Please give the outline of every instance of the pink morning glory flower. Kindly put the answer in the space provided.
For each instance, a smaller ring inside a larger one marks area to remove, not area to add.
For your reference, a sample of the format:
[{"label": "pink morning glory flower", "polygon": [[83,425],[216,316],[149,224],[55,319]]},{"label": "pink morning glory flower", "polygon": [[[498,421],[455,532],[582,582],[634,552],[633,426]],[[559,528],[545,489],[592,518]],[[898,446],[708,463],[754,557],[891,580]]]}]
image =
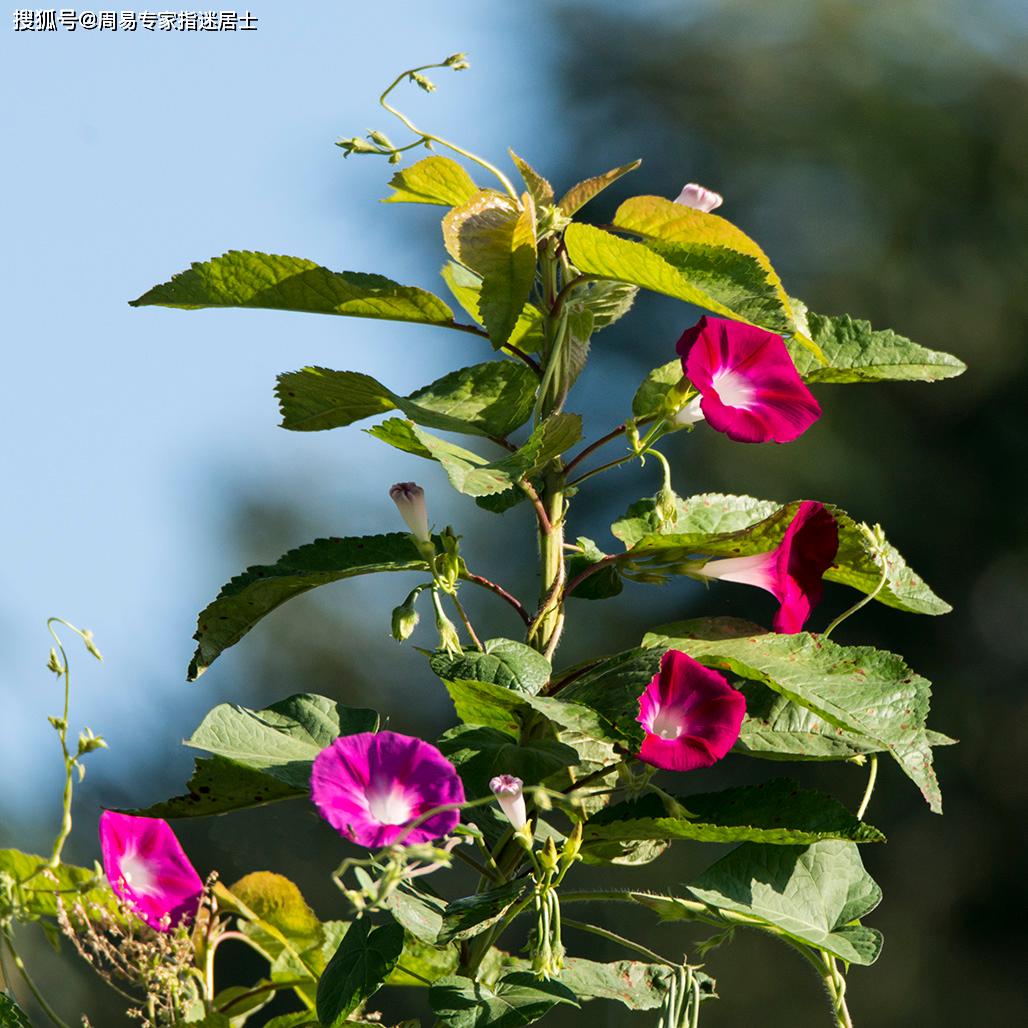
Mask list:
[{"label": "pink morning glory flower", "polygon": [[726,319],[704,316],[681,336],[677,344],[684,372],[700,394],[698,419],[700,411],[713,428],[740,442],[789,442],[795,439],[820,417],[821,408],[801,379],[781,337],[758,327]]},{"label": "pink morning glory flower", "polygon": [[138,917],[155,930],[167,932],[184,920],[191,920],[196,914],[203,892],[203,883],[171,828],[165,820],[123,814],[108,810],[102,813],[98,824],[104,869],[113,891]]},{"label": "pink morning glory flower", "polygon": [[489,783],[490,788],[504,813],[507,817],[515,830],[520,830],[527,822],[527,816],[526,805],[523,793],[523,780],[515,776],[504,774],[492,778]]},{"label": "pink morning glory flower", "polygon": [[389,731],[361,733],[336,739],[315,757],[311,778],[312,799],[322,816],[344,837],[366,848],[379,848],[399,841],[404,844],[425,843],[448,834],[459,822],[459,811],[451,809],[434,814],[409,831],[406,827],[435,807],[465,802],[464,789],[456,770],[437,748],[416,738]]},{"label": "pink morning glory flower", "polygon": [[752,585],[766,590],[778,599],[780,606],[774,618],[773,627],[776,632],[789,635],[801,631],[812,610],[821,600],[823,593],[823,574],[833,565],[838,549],[838,527],[834,518],[820,502],[804,501],[799,507],[777,548],[767,553],[709,561],[698,572],[705,577]]},{"label": "pink morning glory flower", "polygon": [[652,679],[639,699],[640,712],[637,719],[647,732],[638,755],[642,761],[664,770],[687,771],[713,765],[727,754],[738,737],[745,712],[745,698],[719,673],[705,667],[683,652],[669,649],[662,658],[659,672]]},{"label": "pink morning glory flower", "polygon": [[681,192],[674,202],[703,212],[710,212],[723,204],[723,196],[696,183],[689,183],[683,187]]}]

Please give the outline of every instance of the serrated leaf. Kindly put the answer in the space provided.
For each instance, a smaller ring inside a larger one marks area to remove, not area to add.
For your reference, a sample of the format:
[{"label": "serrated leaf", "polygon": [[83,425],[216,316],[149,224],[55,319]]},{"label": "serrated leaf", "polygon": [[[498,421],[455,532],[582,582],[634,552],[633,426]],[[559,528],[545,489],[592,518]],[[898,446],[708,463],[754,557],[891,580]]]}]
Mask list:
[{"label": "serrated leaf", "polygon": [[950,354],[928,349],[890,330],[876,330],[866,321],[854,319],[847,315],[829,316],[807,313],[811,337],[818,343],[828,363],[822,366],[806,349],[792,341],[788,345],[797,369],[807,382],[840,383],[886,381],[935,381],[958,376],[966,370],[966,364]]},{"label": "serrated leaf", "polygon": [[274,564],[252,566],[223,586],[216,599],[201,612],[194,637],[199,644],[187,674],[190,681],[197,679],[223,651],[238,642],[259,620],[286,601],[313,588],[358,575],[390,571],[427,571],[428,565],[407,533],[391,533],[375,536],[321,539],[288,552]]},{"label": "serrated leaf", "polygon": [[0,991],[0,1028],[32,1028],[31,1024],[23,1010],[19,1007],[12,997],[5,992]]},{"label": "serrated leaf", "polygon": [[552,185],[529,164],[512,150],[508,150],[510,156],[518,170],[526,187],[537,206],[553,204],[554,194]]},{"label": "serrated leaf", "polygon": [[757,917],[794,939],[858,965],[870,965],[877,959],[883,941],[879,931],[850,923],[873,911],[881,899],[881,890],[864,869],[857,846],[849,842],[825,841],[807,847],[769,846],[747,843],[733,850],[687,887],[690,893],[709,905]]},{"label": "serrated leaf", "polygon": [[[636,568],[655,573],[679,573],[683,562],[700,557],[726,557],[767,552],[778,546],[802,501],[796,500],[782,506],[750,497],[711,494],[678,501],[679,518],[670,532],[656,529],[656,514],[644,500],[611,528],[622,541],[634,540],[625,559],[631,571]],[[866,535],[847,513],[834,505],[824,504],[839,528],[839,549],[834,563],[823,577],[869,594],[876,590],[882,572]],[[889,545],[886,550],[889,569],[884,587],[876,595],[877,602],[913,613],[940,615],[951,610],[906,563],[895,547]],[[730,530],[711,533],[699,526],[716,517],[735,525],[748,518],[750,523]]]},{"label": "serrated leaf", "polygon": [[440,205],[453,207],[463,204],[480,191],[480,187],[475,183],[462,165],[450,158],[442,156],[429,156],[408,167],[396,172],[388,183],[395,192],[381,201],[385,203],[416,203]]},{"label": "serrated leaf", "polygon": [[443,922],[438,941],[442,943],[462,940],[476,936],[498,922],[509,910],[516,903],[533,889],[531,880],[521,878],[491,889],[462,898],[448,904],[443,913]]},{"label": "serrated leaf", "polygon": [[579,755],[575,749],[558,741],[546,739],[534,739],[521,744],[503,732],[493,728],[459,725],[446,732],[438,741],[438,748],[456,767],[470,799],[490,795],[489,781],[497,775],[508,774],[520,778],[526,786],[539,784],[551,776],[579,762]]},{"label": "serrated leaf", "polygon": [[549,660],[530,647],[514,640],[499,638],[484,642],[485,652],[469,651],[455,657],[438,650],[429,660],[433,672],[443,679],[467,678],[499,685],[517,692],[538,694],[548,682],[552,671]]},{"label": "serrated leaf", "polygon": [[[657,245],[668,244],[676,248],[711,247],[726,248],[753,258],[763,270],[767,281],[776,293],[779,305],[784,313],[787,324],[795,324],[791,301],[768,257],[759,244],[731,222],[715,214],[698,210],[657,196],[641,196],[628,199],[617,209],[613,224]],[[809,348],[812,343],[808,338],[797,342]],[[816,347],[810,357],[817,363]],[[762,318],[758,323],[767,324]]]},{"label": "serrated leaf", "polygon": [[450,211],[443,220],[444,241],[451,257],[483,279],[478,301],[479,314],[493,344],[499,346],[508,341],[528,300],[535,277],[536,259],[534,226],[530,211],[519,208],[508,196],[486,189],[461,206]]},{"label": "serrated leaf", "polygon": [[229,759],[247,768],[261,771],[285,785],[302,790],[308,790],[311,764],[320,751],[338,737],[363,732],[377,732],[379,721],[377,713],[368,709],[347,707],[328,698],[312,694],[297,694],[260,711],[229,703],[219,704],[208,713],[186,744]]},{"label": "serrated leaf", "polygon": [[204,262],[199,262],[130,302],[130,306],[162,306],[183,309],[219,307],[261,308],[433,324],[446,324],[453,322],[453,312],[441,299],[420,288],[401,285],[383,276],[356,272],[334,272],[311,261],[300,258],[246,251],[230,251],[220,257]]},{"label": "serrated leaf", "polygon": [[822,793],[801,789],[790,779],[776,779],[762,785],[735,788],[713,793],[674,797],[691,815],[680,818],[669,813],[662,798],[654,794],[616,804],[595,814],[586,825],[583,852],[613,841],[672,841],[681,839],[722,843],[751,841],[780,845],[808,844],[826,839],[841,839],[862,843],[885,841],[882,833],[872,826],[859,821],[838,801]]},{"label": "serrated leaf", "polygon": [[196,759],[193,774],[187,784],[187,793],[140,809],[130,809],[122,812],[140,816],[168,819],[210,816],[263,805],[283,800],[307,796],[308,790],[286,784],[261,771],[254,770],[223,757]]},{"label": "serrated leaf", "polygon": [[61,896],[74,921],[77,917],[71,909],[76,900],[80,901],[89,913],[98,908],[119,919],[120,909],[111,889],[102,879],[98,879],[95,870],[61,862],[57,868],[47,868],[49,858],[12,849],[0,849],[0,872],[7,872],[15,882],[14,890],[22,912],[33,918],[55,918],[57,914],[57,895]]},{"label": "serrated leaf", "polygon": [[542,1018],[556,1005],[561,1003],[579,1006],[573,992],[556,980],[541,981],[529,972],[517,972],[505,976],[492,988],[468,978],[453,976],[442,979],[429,989],[429,999],[432,1009],[449,1028],[521,1028]]},{"label": "serrated leaf", "polygon": [[632,405],[632,413],[635,418],[654,417],[661,413],[666,396],[681,380],[683,376],[681,360],[677,358],[652,370],[640,385],[633,398]]},{"label": "serrated leaf", "polygon": [[932,755],[925,727],[930,701],[930,682],[911,671],[900,656],[870,647],[842,646],[808,633],[784,635],[772,633],[752,634],[753,626],[727,617],[680,622],[648,632],[643,642],[660,652],[670,648],[682,650],[700,662],[762,683],[834,725],[888,752],[918,787],[933,811],[941,814],[941,795],[932,765]]},{"label": "serrated leaf", "polygon": [[[479,326],[483,325],[479,304],[482,282],[481,278],[458,263],[450,262],[441,268],[441,274],[451,292],[460,305]],[[539,352],[545,341],[542,314],[538,307],[530,302],[523,307],[506,345],[515,346],[527,353]]]},{"label": "serrated leaf", "polygon": [[535,427],[526,442],[514,452],[493,461],[433,435],[410,422],[392,419],[365,431],[395,447],[419,456],[435,460],[442,465],[455,489],[467,495],[478,497],[502,493],[520,481],[540,472],[553,460],[575,443],[581,437],[581,419],[579,415],[560,413],[552,416]]},{"label": "serrated leaf", "polygon": [[573,215],[592,199],[601,192],[624,175],[636,169],[641,165],[642,161],[638,159],[628,164],[618,167],[599,175],[591,177],[578,183],[564,194],[558,202],[558,206],[569,216]]},{"label": "serrated leaf", "polygon": [[664,243],[648,245],[619,237],[610,232],[587,225],[572,223],[565,231],[564,237],[570,259],[583,273],[627,283],[687,302],[720,315],[758,325],[779,333],[791,327],[776,291],[768,281],[764,270],[754,258],[725,247],[707,246],[682,246]]},{"label": "serrated leaf", "polygon": [[394,921],[372,929],[368,920],[364,918],[351,925],[320,979],[317,990],[317,1015],[323,1028],[337,1028],[345,1022],[349,1014],[378,990],[397,964],[404,946],[404,935],[402,927]]},{"label": "serrated leaf", "polygon": [[524,365],[504,360],[487,362],[457,370],[405,397],[396,394],[370,376],[355,372],[309,367],[279,376],[276,392],[283,418],[282,428],[298,431],[315,431],[341,427],[370,416],[399,408],[408,419],[420,425],[441,430],[490,437],[504,437],[531,417],[538,380],[532,371]]}]

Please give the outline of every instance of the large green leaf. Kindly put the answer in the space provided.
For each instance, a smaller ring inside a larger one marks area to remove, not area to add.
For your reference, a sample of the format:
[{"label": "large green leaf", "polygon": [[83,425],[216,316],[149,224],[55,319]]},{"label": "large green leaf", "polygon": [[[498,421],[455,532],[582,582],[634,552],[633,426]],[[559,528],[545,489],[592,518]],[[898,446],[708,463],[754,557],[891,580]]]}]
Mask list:
[{"label": "large green leaf", "polygon": [[777,779],[762,785],[734,788],[714,793],[675,797],[688,811],[688,818],[669,813],[662,798],[654,794],[616,804],[599,812],[586,825],[583,851],[602,853],[606,843],[628,841],[669,841],[684,839],[718,843],[751,841],[775,844],[807,844],[826,839],[843,839],[860,843],[884,841],[884,836],[877,829],[858,820],[838,801],[822,793],[801,789],[790,779]]},{"label": "large green leaf", "polygon": [[353,272],[334,272],[306,259],[245,251],[232,251],[206,262],[199,262],[130,302],[131,306],[161,306],[185,309],[232,307],[273,309],[432,324],[453,323],[453,311],[436,296],[419,288],[401,285],[383,276]]},{"label": "large green leaf", "polygon": [[315,431],[341,427],[370,416],[397,409],[416,424],[442,430],[491,437],[504,437],[529,419],[532,412],[538,380],[531,370],[523,364],[503,360],[486,362],[455,371],[405,397],[398,395],[370,376],[355,372],[309,367],[279,376],[276,392],[283,418],[282,427],[290,430]]},{"label": "large green leaf", "polygon": [[555,980],[541,981],[529,972],[515,972],[504,977],[491,988],[482,983],[460,976],[450,976],[435,983],[429,990],[429,999],[432,1009],[449,1028],[521,1028],[542,1018],[556,1005],[562,1003],[577,1006],[578,1002],[573,992],[566,986]]},{"label": "large green leaf", "polygon": [[337,1028],[345,1022],[349,1014],[379,989],[398,961],[404,945],[404,929],[394,921],[372,929],[368,920],[364,918],[351,925],[320,979],[317,990],[317,1015],[323,1028]]},{"label": "large green leaf", "polygon": [[[460,305],[478,325],[484,326],[480,308],[482,278],[456,262],[448,262],[441,270],[441,274],[451,292]],[[545,340],[542,313],[537,307],[529,301],[520,313],[506,345],[515,346],[528,353],[534,353],[542,349]]]},{"label": "large green leaf", "polygon": [[470,799],[489,795],[489,782],[495,776],[505,774],[513,775],[521,779],[525,785],[537,785],[552,775],[579,763],[579,754],[574,748],[558,741],[547,739],[537,739],[520,743],[504,732],[494,728],[459,725],[447,731],[438,742],[439,749],[457,768]]},{"label": "large green leaf", "polygon": [[5,992],[0,991],[0,1028],[32,1028],[31,1024],[23,1010],[18,1006],[14,999]]},{"label": "large green leaf", "polygon": [[365,431],[390,445],[415,455],[438,461],[442,465],[455,489],[467,495],[479,497],[502,493],[517,483],[541,471],[581,437],[581,420],[580,415],[561,413],[552,416],[536,426],[526,442],[515,451],[504,457],[491,461],[471,451],[431,434],[408,421],[393,418]]},{"label": "large green leaf", "polygon": [[638,159],[628,164],[615,168],[596,176],[591,177],[577,184],[565,193],[558,202],[558,206],[569,216],[573,215],[582,207],[601,192],[624,175],[638,168],[642,161]]},{"label": "large green leaf", "polygon": [[601,278],[625,282],[690,303],[720,315],[761,325],[774,331],[787,331],[790,327],[789,318],[774,287],[768,282],[766,272],[755,258],[725,247],[702,245],[646,244],[625,239],[593,226],[572,223],[565,231],[565,240],[571,260],[582,272]]},{"label": "large green leaf", "polygon": [[441,651],[434,652],[429,659],[432,670],[442,679],[471,679],[496,684],[521,693],[538,694],[548,683],[551,673],[551,666],[547,658],[530,647],[514,640],[500,638],[488,640],[484,643],[485,652],[469,651],[455,657]]},{"label": "large green leaf", "polygon": [[374,536],[321,539],[288,552],[274,564],[252,566],[223,586],[216,599],[199,615],[197,631],[193,637],[199,642],[187,675],[191,681],[200,676],[223,651],[237,642],[262,618],[288,600],[313,588],[358,575],[389,571],[428,571],[428,565],[407,533],[392,533]]},{"label": "large green leaf", "polygon": [[707,904],[758,918],[796,940],[832,954],[850,963],[869,965],[877,959],[883,941],[879,931],[851,923],[875,909],[881,898],[881,890],[864,869],[856,844],[840,841],[824,841],[807,847],[769,846],[747,843],[733,850],[687,887],[692,894]]},{"label": "large green leaf", "polygon": [[210,710],[186,744],[228,759],[248,769],[260,771],[289,787],[308,790],[311,764],[319,752],[340,736],[377,731],[379,722],[377,712],[363,708],[349,708],[328,698],[312,694],[297,694],[259,711],[231,703],[223,703]]},{"label": "large green leaf", "polygon": [[890,330],[876,330],[866,321],[854,319],[847,315],[830,317],[809,313],[807,317],[812,338],[818,343],[827,361],[827,365],[821,365],[810,353],[795,342],[790,342],[789,347],[798,371],[808,382],[833,383],[870,382],[888,380],[929,382],[958,376],[967,369],[963,362],[947,353],[932,351]]},{"label": "large green leaf", "polygon": [[531,211],[521,208],[506,195],[485,189],[462,205],[451,210],[443,220],[444,241],[451,257],[483,279],[478,301],[478,309],[491,340],[498,346],[507,343],[528,300],[535,277],[536,261],[534,224]]},{"label": "large green leaf", "polygon": [[404,202],[441,205],[450,207],[462,204],[478,193],[480,189],[461,165],[451,158],[435,155],[423,159],[395,173],[389,183],[395,192],[381,202],[388,203],[400,203]]},{"label": "large green leaf", "polygon": [[252,769],[227,758],[217,756],[196,759],[193,773],[187,784],[185,794],[138,809],[130,809],[123,812],[141,816],[169,819],[210,816],[253,807],[288,799],[307,796],[309,790],[284,783],[264,772]]},{"label": "large green leaf", "polygon": [[728,617],[681,622],[656,629],[645,637],[644,644],[662,651],[672,648],[681,650],[707,666],[724,669],[764,684],[838,728],[869,741],[892,756],[906,775],[918,786],[932,810],[941,813],[941,793],[932,765],[931,744],[924,727],[930,704],[930,682],[914,673],[897,654],[862,646],[843,646],[809,633],[786,634],[754,634],[752,625]]},{"label": "large green leaf", "polygon": [[230,892],[262,920],[273,926],[291,940],[309,940],[312,945],[319,937],[321,926],[320,922],[296,885],[283,875],[268,871],[256,871],[246,875],[230,887]]},{"label": "large green leaf", "polygon": [[443,915],[447,905],[446,901],[436,895],[422,880],[416,884],[408,880],[401,882],[388,898],[387,905],[396,920],[415,938],[430,945],[436,945],[443,928]]},{"label": "large green leaf", "polygon": [[54,918],[57,914],[57,896],[61,895],[69,912],[77,899],[89,910],[101,910],[118,917],[118,906],[110,887],[98,877],[95,870],[60,862],[57,868],[47,868],[49,858],[12,849],[0,849],[0,872],[6,872],[17,883],[14,888],[22,912],[32,918]]},{"label": "large green leaf", "polygon": [[[639,571],[661,575],[696,571],[696,565],[687,563],[699,557],[728,557],[767,552],[778,546],[802,501],[798,500],[782,505],[745,496],[705,494],[677,501],[677,520],[667,529],[661,529],[653,500],[640,501],[612,526],[612,532],[631,548],[624,558],[629,574]],[[867,593],[875,591],[881,578],[881,570],[867,536],[845,511],[826,503],[839,528],[839,549],[834,563],[823,577]],[[887,546],[888,576],[876,599],[887,606],[915,613],[938,615],[951,610],[906,563],[895,547]]]},{"label": "large green leaf", "polygon": [[[858,736],[833,724],[817,714],[758,682],[744,682],[741,687],[747,701],[747,714],[734,748],[736,752],[763,759],[788,760],[842,761],[885,750],[883,745],[864,736]],[[925,733],[928,746],[952,745],[956,740],[929,730]],[[763,630],[753,625],[753,632],[758,633]]]}]

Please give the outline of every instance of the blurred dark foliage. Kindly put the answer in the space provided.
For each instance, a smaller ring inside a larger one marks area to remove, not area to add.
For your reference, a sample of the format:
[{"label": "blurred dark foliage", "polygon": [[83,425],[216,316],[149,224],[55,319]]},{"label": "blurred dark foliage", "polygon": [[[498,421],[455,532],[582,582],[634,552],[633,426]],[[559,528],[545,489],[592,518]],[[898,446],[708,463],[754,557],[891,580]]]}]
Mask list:
[{"label": "blurred dark foliage", "polygon": [[[818,388],[825,416],[801,441],[786,447],[736,445],[704,428],[672,437],[667,446],[678,492],[727,491],[780,499],[808,497],[834,501],[860,519],[880,522],[914,567],[956,608],[947,618],[918,618],[872,604],[837,632],[837,641],[893,648],[935,683],[932,724],[962,742],[935,752],[947,809],[944,819],[930,814],[911,784],[885,763],[868,816],[890,839],[862,852],[886,899],[868,921],[886,933],[880,964],[851,973],[850,1005],[859,1026],[1018,1024],[1022,1010],[1024,818],[1028,596],[1025,480],[1028,295],[1023,283],[1028,234],[1028,105],[1023,60],[1025,37],[1015,6],[782,0],[772,6],[753,1],[715,4],[550,5],[556,64],[551,85],[563,145],[544,154],[513,144],[559,187],[641,155],[645,164],[584,212],[595,223],[607,221],[621,198],[642,192],[674,197],[686,180],[700,182],[725,194],[723,213],[763,243],[792,293],[821,313],[849,313],[965,359],[967,375],[946,383]],[[379,583],[349,582],[290,604],[270,618],[210,674],[245,683],[248,706],[307,690],[380,709],[395,729],[432,737],[450,724],[451,711],[420,654],[387,638],[388,612],[410,585],[389,575]],[[295,802],[177,827],[198,868],[219,868],[225,881],[262,867],[294,877],[323,918],[344,916],[344,904],[327,879],[343,852],[338,839],[304,804]],[[762,936],[744,933],[706,960],[723,998],[703,1009],[709,1028],[755,1022],[802,1028],[829,1023],[828,1007],[806,965]],[[770,620],[771,600],[741,587],[682,584],[661,588],[631,585],[613,602],[573,604],[562,661],[631,646],[649,626],[702,612]],[[638,381],[673,354],[674,341],[696,315],[670,301],[646,298],[630,319],[596,337],[591,370],[574,401],[595,436],[623,419]],[[346,531],[345,514],[322,493],[300,511],[273,482],[243,484],[225,536],[243,564],[268,560],[315,535]],[[529,516],[522,507],[497,520],[462,499],[443,500],[441,476],[427,469],[434,520],[459,526],[470,558],[529,598],[536,586]],[[632,499],[656,492],[659,471],[652,463],[591,480],[579,497],[571,529],[613,549],[606,527]],[[789,773],[856,804],[865,772],[849,766],[789,767],[736,758],[674,786],[686,793]],[[688,952],[705,933],[617,907],[593,913],[673,957]],[[673,886],[713,861],[717,848],[683,845],[653,865],[622,872],[620,885]],[[94,1026],[125,1023],[83,975],[37,950],[44,980],[87,991]],[[596,1004],[550,1017],[553,1025],[653,1023],[654,1018]],[[471,596],[470,611],[483,636],[516,634],[516,626],[489,597]],[[390,990],[376,998],[392,1018],[417,1013],[416,996]],[[567,931],[572,951],[606,960],[627,955]],[[833,586],[811,627],[820,628],[853,597]],[[439,877],[436,886],[456,895],[460,883]],[[429,647],[432,633],[423,628],[413,641]],[[611,876],[583,870],[582,884]]]}]

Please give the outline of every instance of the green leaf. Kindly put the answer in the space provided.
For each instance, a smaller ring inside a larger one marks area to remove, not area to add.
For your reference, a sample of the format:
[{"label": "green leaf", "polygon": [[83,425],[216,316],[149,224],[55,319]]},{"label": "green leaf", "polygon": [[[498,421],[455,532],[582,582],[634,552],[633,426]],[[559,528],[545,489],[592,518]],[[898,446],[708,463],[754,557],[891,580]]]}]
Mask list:
[{"label": "green leaf", "polygon": [[835,726],[888,752],[918,787],[933,811],[941,814],[941,795],[932,765],[932,753],[925,726],[930,700],[930,682],[910,670],[900,656],[870,647],[842,646],[809,633],[782,635],[773,633],[753,634],[753,626],[727,617],[680,622],[656,629],[645,637],[644,644],[662,651],[675,647],[707,666],[719,668],[762,683]]},{"label": "green leaf", "polygon": [[498,922],[511,908],[533,888],[531,880],[521,878],[492,889],[459,899],[447,905],[443,914],[443,925],[438,938],[439,942],[459,941],[476,936]]},{"label": "green leaf", "polygon": [[554,199],[554,193],[552,185],[530,165],[513,151],[509,150],[510,157],[516,166],[529,193],[537,206],[548,205],[552,204]]},{"label": "green leaf", "polygon": [[682,379],[683,373],[681,360],[677,358],[652,370],[640,385],[633,398],[632,405],[632,412],[634,418],[655,417],[661,413],[666,396]]},{"label": "green leaf", "polygon": [[223,586],[218,596],[199,616],[195,636],[198,646],[187,675],[190,681],[197,679],[223,651],[238,642],[259,620],[286,601],[313,588],[353,576],[386,571],[428,571],[428,565],[407,533],[391,533],[375,536],[321,539],[288,552],[274,564],[252,566]]},{"label": "green leaf", "polygon": [[210,816],[258,806],[283,800],[308,796],[308,790],[284,783],[261,771],[254,770],[227,758],[217,756],[196,759],[193,773],[187,784],[187,793],[140,809],[130,809],[122,812],[140,816],[169,819]]},{"label": "green leaf", "polygon": [[[387,979],[385,985],[423,988],[425,983],[414,975],[432,982],[454,973],[459,962],[460,954],[459,947],[455,944],[437,946],[426,943],[410,933],[405,938],[404,948],[398,963]],[[419,1021],[414,1028],[422,1028]]]},{"label": "green leaf", "polygon": [[442,300],[421,288],[403,286],[383,276],[354,272],[334,272],[305,259],[245,251],[230,251],[219,258],[192,264],[191,269],[173,276],[169,282],[156,286],[129,304],[135,307],[155,305],[183,309],[230,307],[273,309],[432,324],[450,324],[454,314]]},{"label": "green leaf", "polygon": [[14,893],[22,912],[32,918],[55,918],[57,914],[57,897],[60,893],[70,914],[75,899],[81,902],[88,912],[102,910],[118,918],[120,909],[112,891],[93,869],[62,863],[58,867],[44,870],[49,862],[49,858],[11,849],[0,849],[0,872],[7,872],[15,882]]},{"label": "green leaf", "polygon": [[398,961],[404,945],[404,929],[394,921],[372,929],[369,920],[365,918],[351,925],[323,974],[317,988],[317,1014],[323,1028],[337,1028],[345,1022],[349,1014],[379,989]]},{"label": "green leaf", "polygon": [[275,927],[290,940],[309,940],[308,945],[312,945],[319,940],[321,924],[296,885],[283,875],[267,871],[257,871],[246,875],[231,886],[229,891],[241,901],[262,920]]},{"label": "green leaf", "polygon": [[[632,547],[625,558],[631,573],[638,570],[659,575],[684,573],[684,562],[701,557],[726,557],[768,552],[778,546],[802,501],[796,500],[782,506],[745,496],[707,494],[678,501],[678,519],[669,531],[660,531],[652,501],[642,501],[612,526],[612,532]],[[827,570],[823,578],[869,593],[876,590],[882,573],[866,535],[847,513],[834,505],[824,504],[839,526],[839,548],[834,565]],[[937,615],[951,610],[908,565],[892,545],[886,547],[889,570],[886,583],[876,597],[878,602],[908,612]],[[711,532],[705,526],[714,522],[728,526]]]},{"label": "green leaf", "polygon": [[602,851],[606,843],[626,841],[672,841],[682,839],[719,843],[752,841],[773,844],[807,844],[827,839],[841,839],[863,843],[884,841],[884,836],[877,829],[858,820],[838,800],[818,792],[801,789],[789,779],[777,779],[762,785],[735,788],[713,793],[674,797],[688,810],[689,817],[676,816],[668,811],[662,798],[654,794],[616,804],[599,812],[586,824],[583,852],[596,848]]},{"label": "green leaf", "polygon": [[483,279],[477,308],[494,345],[500,346],[508,341],[528,300],[535,277],[536,259],[534,226],[530,212],[519,208],[508,196],[485,189],[463,205],[450,211],[443,220],[444,241],[451,257]]},{"label": "green leaf", "polygon": [[416,424],[442,430],[491,437],[503,437],[530,419],[538,379],[527,366],[503,360],[486,362],[455,371],[405,397],[399,396],[370,376],[355,372],[309,367],[279,376],[276,392],[283,418],[282,428],[300,431],[315,431],[341,427],[370,416],[398,408]]},{"label": "green leaf", "polygon": [[864,869],[857,846],[849,842],[827,841],[805,847],[741,845],[712,866],[687,888],[694,896],[709,905],[756,917],[794,939],[858,965],[872,965],[881,950],[882,936],[878,931],[851,923],[872,911],[881,900],[881,890]]},{"label": "green leaf", "polygon": [[565,231],[565,241],[571,260],[582,272],[602,278],[625,282],[690,303],[720,315],[761,325],[774,331],[785,331],[790,326],[774,288],[768,283],[766,274],[755,259],[724,247],[660,244],[659,248],[628,240],[592,226],[572,223]]},{"label": "green leaf", "polygon": [[0,992],[0,1028],[32,1028],[31,1024],[23,1010],[19,1007],[12,997],[5,992]]},{"label": "green leaf", "polygon": [[579,415],[560,413],[552,416],[536,426],[526,442],[514,452],[493,461],[431,434],[413,424],[399,419],[390,419],[366,431],[373,436],[401,450],[437,461],[442,465],[455,489],[464,494],[476,497],[492,495],[506,491],[513,485],[541,471],[554,459],[564,452],[581,437],[581,419]]},{"label": "green leaf", "polygon": [[628,164],[615,168],[600,175],[591,177],[577,184],[565,193],[557,203],[566,215],[571,216],[597,195],[624,175],[638,168],[641,164],[642,160],[636,160]]},{"label": "green leaf", "polygon": [[409,934],[421,941],[431,945],[437,945],[443,928],[443,915],[446,908],[446,901],[437,896],[427,885],[422,884],[416,885],[408,880],[400,883],[388,897],[387,906],[394,917]]},{"label": "green leaf", "polygon": [[311,764],[320,751],[340,736],[377,731],[379,722],[377,713],[368,709],[347,707],[328,698],[311,694],[297,694],[261,710],[254,710],[232,703],[219,704],[208,713],[186,744],[229,759],[247,768],[261,771],[285,785],[307,791]]},{"label": "green leaf", "polygon": [[[482,279],[458,263],[450,262],[441,268],[441,274],[451,292],[460,305],[478,325],[484,326],[480,310],[480,298]],[[528,353],[535,353],[542,349],[545,339],[542,314],[538,307],[529,302],[523,307],[506,345],[515,346]]]},{"label": "green leaf", "polygon": [[520,778],[526,786],[539,784],[551,776],[579,762],[579,755],[575,749],[558,741],[547,739],[536,739],[520,743],[504,732],[494,728],[459,725],[447,731],[438,742],[439,749],[456,766],[470,799],[489,796],[489,781],[497,775],[508,774]]},{"label": "green leaf", "polygon": [[792,341],[788,347],[798,370],[807,382],[831,383],[869,382],[886,380],[930,382],[959,376],[967,369],[963,362],[947,353],[932,351],[890,330],[876,330],[866,321],[854,319],[847,315],[832,317],[809,313],[808,322],[813,339],[818,343],[827,361],[827,366],[823,366],[806,350]]},{"label": "green leaf", "polygon": [[[759,265],[777,297],[777,305],[784,313],[787,323],[795,324],[791,301],[768,257],[759,245],[734,224],[716,214],[700,211],[658,196],[638,196],[625,201],[615,214],[614,225],[639,236],[661,251],[661,243],[675,248],[671,253],[711,247],[726,248],[754,259]],[[766,324],[767,315],[757,316],[757,323]],[[799,344],[810,346],[810,340],[803,337]],[[673,264],[679,265],[679,258],[670,258]],[[811,357],[815,362],[819,358],[811,353]]]},{"label": "green leaf", "polygon": [[413,203],[432,204],[452,207],[465,203],[480,191],[480,187],[476,185],[462,165],[450,158],[441,156],[429,156],[395,173],[389,183],[395,192],[381,202],[386,203]]},{"label": "green leaf", "polygon": [[494,684],[522,693],[537,694],[547,685],[552,672],[550,661],[531,647],[513,640],[500,638],[485,641],[485,652],[468,651],[457,657],[450,656],[443,651],[436,651],[430,658],[431,669],[442,679],[471,679]]},{"label": "green leaf", "polygon": [[554,980],[541,981],[529,972],[517,972],[505,976],[492,988],[468,978],[453,976],[442,979],[429,989],[429,999],[432,1009],[449,1028],[518,1028],[531,1024],[545,1016],[554,1006],[561,1003],[579,1006],[576,997],[566,986]]},{"label": "green leaf", "polygon": [[[598,600],[610,598],[621,593],[623,589],[623,583],[616,567],[610,566],[584,579],[568,595],[577,599]],[[581,552],[570,554],[567,560],[567,576],[570,582],[592,565],[605,559],[606,555],[597,547],[593,540],[581,536],[577,541],[581,548]]]}]

